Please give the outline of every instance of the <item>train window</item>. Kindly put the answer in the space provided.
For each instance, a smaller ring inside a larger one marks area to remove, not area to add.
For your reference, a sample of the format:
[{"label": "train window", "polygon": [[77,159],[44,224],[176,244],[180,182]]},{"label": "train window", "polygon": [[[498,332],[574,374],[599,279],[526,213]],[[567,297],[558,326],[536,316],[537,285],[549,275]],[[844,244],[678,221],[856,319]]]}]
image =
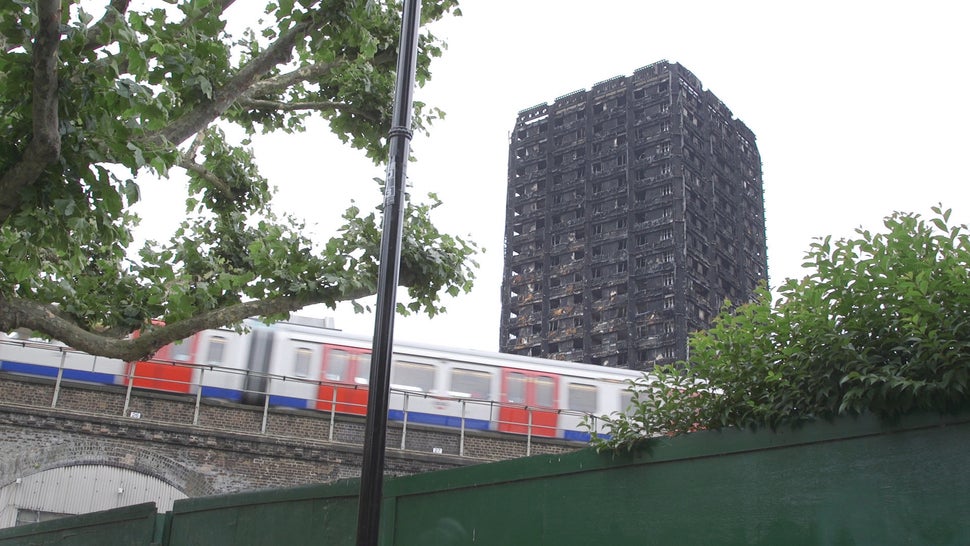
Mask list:
[{"label": "train window", "polygon": [[328,357],[324,374],[325,379],[331,381],[346,381],[348,372],[351,354],[346,351],[335,349],[331,349],[328,353]]},{"label": "train window", "polygon": [[300,347],[302,348],[297,348],[294,361],[294,375],[301,377],[308,377],[310,370],[310,365],[313,351],[308,348]]},{"label": "train window", "polygon": [[633,393],[628,389],[626,389],[621,392],[620,399],[621,397],[620,404],[621,412],[628,414],[632,413],[632,403]]},{"label": "train window", "polygon": [[210,365],[219,365],[223,363],[226,342],[226,338],[222,336],[212,336],[209,340],[206,363]]},{"label": "train window", "polygon": [[568,409],[588,413],[594,413],[597,408],[597,391],[595,386],[575,383],[571,383],[568,387]]},{"label": "train window", "polygon": [[456,368],[451,371],[451,390],[453,395],[485,400],[491,399],[491,393],[490,389],[491,383],[490,373],[482,371]]},{"label": "train window", "polygon": [[554,407],[554,380],[549,377],[539,376],[534,379],[536,388],[535,395],[536,399],[535,402],[537,406],[548,407]]},{"label": "train window", "polygon": [[357,363],[355,379],[357,384],[365,385],[369,384],[371,361],[371,355],[368,353],[360,353],[356,355],[357,357]]},{"label": "train window", "polygon": [[177,361],[187,361],[191,360],[191,346],[192,344],[190,339],[186,339],[172,344],[170,351],[171,359]]},{"label": "train window", "polygon": [[424,392],[428,392],[432,390],[434,386],[434,368],[432,365],[398,361],[394,361],[392,364],[391,382],[395,385],[418,390]]},{"label": "train window", "polygon": [[527,379],[524,374],[516,372],[510,372],[507,377],[507,390],[506,397],[508,402],[513,403],[526,403],[526,391]]}]

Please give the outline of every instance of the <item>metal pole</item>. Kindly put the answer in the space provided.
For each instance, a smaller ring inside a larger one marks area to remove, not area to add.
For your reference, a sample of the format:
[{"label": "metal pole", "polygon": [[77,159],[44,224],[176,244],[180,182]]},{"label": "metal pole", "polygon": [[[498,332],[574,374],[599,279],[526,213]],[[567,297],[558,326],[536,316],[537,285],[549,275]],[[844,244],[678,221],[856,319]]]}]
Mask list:
[{"label": "metal pole", "polygon": [[400,449],[403,450],[406,448],[406,438],[408,418],[408,407],[409,393],[405,391],[404,393],[403,410],[403,418],[402,425],[401,442]]},{"label": "metal pole", "polygon": [[268,410],[270,399],[269,389],[267,386],[264,401],[264,405],[262,419],[261,430],[261,434],[266,434],[268,415]]},{"label": "metal pole", "polygon": [[460,438],[459,455],[463,457],[464,456],[465,438],[465,401],[463,398],[460,402],[461,413],[460,411],[461,419],[461,427]]},{"label": "metal pole", "polygon": [[67,354],[65,350],[61,349],[61,356],[58,370],[53,394],[51,404],[51,408],[55,408],[59,397],[59,393],[61,386],[64,368]]},{"label": "metal pole", "polygon": [[337,400],[337,390],[334,386],[332,396],[332,401],[330,415],[330,426],[328,439],[332,442],[334,438],[335,418],[335,412]]},{"label": "metal pole", "polygon": [[532,426],[533,428],[533,416],[532,409],[527,406],[526,408],[528,413],[528,418],[527,441],[527,451],[526,456],[530,456],[531,454]]},{"label": "metal pole", "polygon": [[203,387],[204,368],[199,368],[199,375],[198,388],[196,397],[194,413],[193,420],[193,425],[199,425],[200,406]]},{"label": "metal pole", "polygon": [[129,410],[133,384],[133,380],[136,374],[137,361],[131,361],[128,376],[126,394],[122,416],[128,416],[128,408]]},{"label": "metal pole", "polygon": [[375,324],[372,352],[373,363],[370,373],[367,416],[365,430],[360,491],[357,522],[357,546],[378,546],[382,494],[393,332],[404,216],[406,171],[411,135],[412,99],[415,77],[420,18],[420,0],[405,0],[403,9],[392,120],[388,141],[389,147],[389,159],[385,184],[383,229],[382,233]]}]

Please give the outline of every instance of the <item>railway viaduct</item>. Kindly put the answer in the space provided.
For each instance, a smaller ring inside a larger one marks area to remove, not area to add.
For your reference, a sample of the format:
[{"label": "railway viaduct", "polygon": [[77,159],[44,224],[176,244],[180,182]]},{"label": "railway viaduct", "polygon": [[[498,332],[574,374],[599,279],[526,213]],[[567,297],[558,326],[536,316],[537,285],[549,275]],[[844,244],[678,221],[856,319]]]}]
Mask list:
[{"label": "railway viaduct", "polygon": [[[70,384],[0,372],[0,488],[30,474],[77,465],[104,465],[127,469],[162,480],[190,497],[314,483],[324,483],[360,475],[364,418],[307,411],[258,407],[136,390],[129,393],[124,387]],[[463,431],[392,422],[388,431],[386,465],[387,475],[408,475],[542,453],[558,453],[576,450],[577,443],[477,431]]]}]

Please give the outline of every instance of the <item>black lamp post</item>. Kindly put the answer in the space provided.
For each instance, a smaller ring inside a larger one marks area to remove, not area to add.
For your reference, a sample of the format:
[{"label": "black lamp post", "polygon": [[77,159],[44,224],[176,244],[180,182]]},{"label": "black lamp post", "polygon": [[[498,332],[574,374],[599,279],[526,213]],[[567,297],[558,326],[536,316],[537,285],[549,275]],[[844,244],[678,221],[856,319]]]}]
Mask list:
[{"label": "black lamp post", "polygon": [[375,322],[362,467],[357,526],[357,546],[377,546],[378,542],[382,496],[393,333],[403,226],[406,172],[411,135],[412,97],[415,79],[418,37],[420,22],[420,0],[404,0],[392,124],[389,134],[389,159],[385,184],[384,209]]}]

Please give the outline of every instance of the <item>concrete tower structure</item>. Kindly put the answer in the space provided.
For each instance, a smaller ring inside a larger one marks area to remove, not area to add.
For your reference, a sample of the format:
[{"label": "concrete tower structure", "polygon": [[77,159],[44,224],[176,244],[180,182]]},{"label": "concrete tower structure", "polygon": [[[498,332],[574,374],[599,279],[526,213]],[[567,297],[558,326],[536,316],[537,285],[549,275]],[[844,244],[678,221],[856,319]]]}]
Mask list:
[{"label": "concrete tower structure", "polygon": [[631,77],[620,76],[519,112],[510,144],[500,347],[503,352],[638,369],[686,358],[688,333],[708,326],[726,298],[735,303],[747,301],[760,280],[768,278],[761,162],[753,133],[686,68],[663,60],[635,71]]}]

